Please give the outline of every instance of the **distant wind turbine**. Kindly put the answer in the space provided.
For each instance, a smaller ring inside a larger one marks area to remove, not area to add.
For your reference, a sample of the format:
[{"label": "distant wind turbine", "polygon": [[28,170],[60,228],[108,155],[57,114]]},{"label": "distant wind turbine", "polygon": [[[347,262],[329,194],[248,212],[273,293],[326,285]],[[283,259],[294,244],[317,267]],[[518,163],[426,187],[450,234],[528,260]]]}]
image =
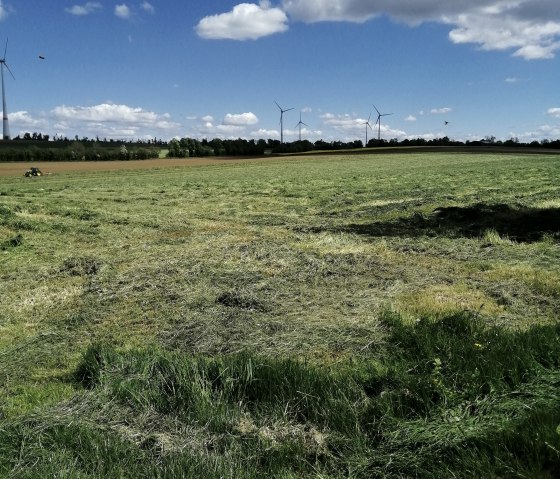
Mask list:
[{"label": "distant wind turbine", "polygon": [[3,58],[0,59],[0,69],[2,88],[3,119],[3,140],[10,140],[10,136],[7,110],[5,93],[4,76],[4,67],[8,70],[14,80],[15,78],[8,65],[6,62],[6,55],[8,43],[8,39],[6,39],[5,49]]},{"label": "distant wind turbine", "polygon": [[367,147],[368,141],[368,126],[373,132],[373,130],[370,123],[372,113],[371,111],[367,121],[364,123],[361,124],[365,125],[365,142],[364,147]]},{"label": "distant wind turbine", "polygon": [[301,131],[302,125],[309,127],[308,125],[303,122],[302,123],[301,115],[301,111],[300,113],[300,118],[298,124],[297,123],[296,127],[299,127],[299,140],[301,143]]},{"label": "distant wind turbine", "polygon": [[284,109],[276,102],[275,102],[281,113],[280,117],[281,133],[281,143],[283,143],[283,114],[286,112],[293,110],[295,108]]},{"label": "distant wind turbine", "polygon": [[381,117],[386,116],[392,115],[392,113],[380,113],[378,109],[377,109],[375,105],[373,105],[377,113],[378,114],[376,123],[378,126],[378,141],[380,141],[380,137],[381,121]]}]

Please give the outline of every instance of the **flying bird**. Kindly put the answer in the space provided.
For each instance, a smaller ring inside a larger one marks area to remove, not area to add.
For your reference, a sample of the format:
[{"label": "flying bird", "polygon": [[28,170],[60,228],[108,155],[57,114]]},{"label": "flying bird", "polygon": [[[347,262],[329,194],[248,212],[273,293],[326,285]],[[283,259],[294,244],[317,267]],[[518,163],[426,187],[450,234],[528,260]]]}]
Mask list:
[{"label": "flying bird", "polygon": [[43,55],[39,55],[39,59],[44,60],[45,58],[45,56]]},{"label": "flying bird", "polygon": [[444,121],[444,124],[447,125],[449,124],[449,121]]}]

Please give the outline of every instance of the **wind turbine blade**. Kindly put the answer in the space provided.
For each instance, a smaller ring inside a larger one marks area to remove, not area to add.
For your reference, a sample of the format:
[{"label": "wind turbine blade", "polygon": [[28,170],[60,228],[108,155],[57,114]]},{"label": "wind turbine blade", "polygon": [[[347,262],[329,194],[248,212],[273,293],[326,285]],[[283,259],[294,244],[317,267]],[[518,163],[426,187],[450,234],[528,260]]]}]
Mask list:
[{"label": "wind turbine blade", "polygon": [[294,107],[292,108],[290,108],[283,111],[285,112],[290,111],[295,109],[295,107]]},{"label": "wind turbine blade", "polygon": [[6,40],[4,55],[3,58],[5,61],[7,51],[8,41],[8,37]]},{"label": "wind turbine blade", "polygon": [[276,104],[278,108],[282,111],[282,109],[279,104],[275,101],[274,103]]},{"label": "wind turbine blade", "polygon": [[9,67],[5,61],[1,63],[6,66],[6,67],[13,79],[15,80],[15,77]]},{"label": "wind turbine blade", "polygon": [[378,114],[379,116],[380,114],[380,113],[378,109],[377,109],[375,105],[373,105],[374,108]]}]

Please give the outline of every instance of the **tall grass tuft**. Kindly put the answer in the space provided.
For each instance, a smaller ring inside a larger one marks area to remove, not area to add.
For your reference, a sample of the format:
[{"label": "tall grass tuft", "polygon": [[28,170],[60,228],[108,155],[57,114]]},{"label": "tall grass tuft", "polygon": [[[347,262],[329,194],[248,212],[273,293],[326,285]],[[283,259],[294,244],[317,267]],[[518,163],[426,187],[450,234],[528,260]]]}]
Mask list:
[{"label": "tall grass tuft", "polygon": [[269,358],[247,353],[207,358],[153,350],[120,352],[102,343],[89,347],[74,377],[109,403],[127,407],[141,415],[153,411],[205,431],[219,450],[232,452],[219,464],[233,470],[249,458],[256,472],[274,477],[314,477],[315,471],[333,477],[427,477],[506,477],[520,473],[530,477],[549,477],[560,464],[560,437],[556,430],[560,420],[560,325],[539,326],[519,333],[486,325],[476,314],[465,313],[449,316],[439,321],[421,320],[411,325],[394,313],[386,313],[383,320],[390,337],[384,356],[357,358],[326,367],[293,359]]}]

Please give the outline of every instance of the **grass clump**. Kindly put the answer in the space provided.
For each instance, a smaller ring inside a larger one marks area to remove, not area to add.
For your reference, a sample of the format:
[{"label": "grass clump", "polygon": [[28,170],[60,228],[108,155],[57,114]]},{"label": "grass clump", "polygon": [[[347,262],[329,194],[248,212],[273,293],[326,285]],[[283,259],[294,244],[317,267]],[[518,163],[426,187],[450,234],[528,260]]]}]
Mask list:
[{"label": "grass clump", "polygon": [[67,404],[4,428],[0,437],[0,472],[19,470],[29,475],[52,472],[53,462],[62,470],[73,470],[71,477],[174,477],[189,474],[211,477],[450,477],[510,477],[516,474],[550,479],[560,465],[560,435],[556,432],[560,421],[560,326],[537,326],[521,333],[488,326],[476,315],[466,313],[448,316],[438,321],[421,320],[412,324],[394,313],[384,313],[383,320],[389,336],[385,352],[379,357],[369,355],[326,365],[287,358],[273,358],[250,353],[205,357],[172,353],[157,349],[120,351],[106,344],[93,344],[83,356],[72,377],[86,390]]},{"label": "grass clump", "polygon": [[23,236],[20,234],[17,235],[11,238],[0,243],[0,249],[1,251],[5,251],[22,245],[23,243]]}]

